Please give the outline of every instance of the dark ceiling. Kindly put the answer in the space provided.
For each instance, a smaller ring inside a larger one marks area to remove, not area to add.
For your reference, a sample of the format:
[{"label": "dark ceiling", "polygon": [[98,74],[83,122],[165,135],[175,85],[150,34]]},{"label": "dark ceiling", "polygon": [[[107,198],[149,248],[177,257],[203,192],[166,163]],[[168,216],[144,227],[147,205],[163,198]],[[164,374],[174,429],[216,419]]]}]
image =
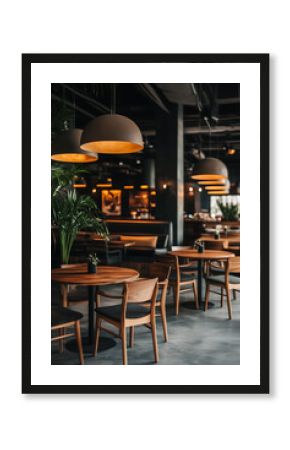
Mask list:
[{"label": "dark ceiling", "polygon": [[[229,168],[231,181],[238,181],[239,177],[240,147],[240,93],[239,84],[225,84],[221,83],[213,84],[164,84],[118,84],[114,86],[110,84],[52,84],[52,134],[56,134],[64,128],[64,122],[69,127],[84,128],[87,123],[96,116],[111,112],[115,105],[115,113],[127,115],[138,124],[142,132],[145,143],[145,149],[139,154],[112,157],[101,155],[98,163],[91,168],[97,171],[101,161],[106,176],[114,176],[118,166],[117,174],[132,176],[140,174],[144,157],[148,155],[155,157],[156,112],[160,110],[170,115],[170,107],[174,104],[182,104],[184,108],[184,140],[185,180],[189,179],[193,167],[200,155],[217,157],[223,160]],[[236,149],[235,154],[231,155],[226,154],[229,148]]]}]

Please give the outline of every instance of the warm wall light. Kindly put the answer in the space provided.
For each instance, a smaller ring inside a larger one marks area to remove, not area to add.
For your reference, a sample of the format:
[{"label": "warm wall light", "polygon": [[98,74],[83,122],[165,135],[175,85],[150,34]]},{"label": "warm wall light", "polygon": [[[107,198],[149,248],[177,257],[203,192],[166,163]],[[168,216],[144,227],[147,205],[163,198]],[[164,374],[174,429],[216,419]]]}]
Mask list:
[{"label": "warm wall light", "polygon": [[83,151],[80,147],[80,141],[83,130],[79,129],[71,129],[65,131],[56,137],[52,145],[51,152],[51,160],[62,163],[88,163],[95,162],[98,158],[97,154],[93,154]]},{"label": "warm wall light", "polygon": [[134,153],[138,152],[144,148],[141,132],[138,126],[130,119],[122,115],[114,114],[106,114],[93,119],[84,129],[81,139],[81,149],[95,153],[116,154]]},{"label": "warm wall light", "polygon": [[163,184],[162,187],[164,190],[167,189],[168,185],[167,184]]},{"label": "warm wall light", "polygon": [[150,187],[147,185],[140,185],[140,189],[147,189]]},{"label": "warm wall light", "polygon": [[193,174],[191,178],[197,181],[208,180],[217,180],[224,179],[228,177],[228,172],[227,168],[224,163],[220,160],[216,158],[206,158],[199,161],[195,166],[193,170]]},{"label": "warm wall light", "polygon": [[227,155],[234,155],[236,153],[236,149],[232,148],[228,148],[227,151]]},{"label": "warm wall light", "polygon": [[200,187],[198,189],[199,192],[202,192],[203,189]]},{"label": "warm wall light", "polygon": [[107,182],[112,182],[112,178],[107,178]]},{"label": "warm wall light", "polygon": [[92,191],[92,193],[96,193],[97,192],[96,188],[93,188]]},{"label": "warm wall light", "polygon": [[108,183],[99,183],[101,184],[96,184],[96,187],[103,187],[101,188],[105,187],[103,188],[108,187],[112,187],[112,184]]},{"label": "warm wall light", "polygon": [[156,196],[156,191],[151,191],[151,196]]},{"label": "warm wall light", "polygon": [[130,189],[134,189],[134,186],[132,185],[127,185],[123,186],[123,188],[129,190]]},{"label": "warm wall light", "polygon": [[189,192],[193,192],[193,190],[194,190],[192,186],[189,187]]},{"label": "warm wall light", "polygon": [[82,183],[77,183],[73,184],[73,187],[76,188],[85,188],[88,186],[86,184]]}]

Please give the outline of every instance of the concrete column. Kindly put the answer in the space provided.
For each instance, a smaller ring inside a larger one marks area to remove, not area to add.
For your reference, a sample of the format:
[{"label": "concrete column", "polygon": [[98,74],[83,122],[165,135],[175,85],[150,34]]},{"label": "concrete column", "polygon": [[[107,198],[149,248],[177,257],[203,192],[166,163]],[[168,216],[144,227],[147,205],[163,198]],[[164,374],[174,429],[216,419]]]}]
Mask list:
[{"label": "concrete column", "polygon": [[183,105],[173,105],[170,109],[170,114],[162,111],[157,112],[158,117],[156,121],[157,125],[156,146],[156,179],[157,201],[156,216],[158,219],[169,220],[173,222],[173,243],[180,246],[183,242],[184,226],[183,216],[184,212],[184,140],[183,113]]}]

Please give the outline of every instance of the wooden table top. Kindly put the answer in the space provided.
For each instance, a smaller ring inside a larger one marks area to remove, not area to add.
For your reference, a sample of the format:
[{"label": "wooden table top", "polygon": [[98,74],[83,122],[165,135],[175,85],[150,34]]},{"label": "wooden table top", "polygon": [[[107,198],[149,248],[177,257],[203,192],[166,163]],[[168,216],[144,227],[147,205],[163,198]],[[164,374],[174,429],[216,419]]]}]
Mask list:
[{"label": "wooden table top", "polygon": [[220,239],[215,239],[215,236],[213,235],[204,234],[200,236],[199,240],[206,242],[214,241],[219,242],[230,242],[228,243],[235,242],[240,242],[240,235],[229,235],[226,237],[225,235],[221,235]]},{"label": "wooden table top", "polygon": [[139,276],[139,272],[133,269],[121,267],[113,266],[97,266],[97,274],[92,274],[87,272],[87,264],[82,264],[75,268],[58,268],[52,270],[51,275],[52,280],[61,283],[84,285],[90,285],[99,286],[104,285],[115,284],[137,280]]},{"label": "wooden table top", "polygon": [[202,253],[200,253],[196,250],[194,249],[192,250],[187,250],[173,251],[168,253],[172,255],[176,256],[188,258],[197,260],[201,260],[205,259],[208,260],[212,260],[227,259],[235,256],[235,254],[226,251],[210,250],[206,250]]}]

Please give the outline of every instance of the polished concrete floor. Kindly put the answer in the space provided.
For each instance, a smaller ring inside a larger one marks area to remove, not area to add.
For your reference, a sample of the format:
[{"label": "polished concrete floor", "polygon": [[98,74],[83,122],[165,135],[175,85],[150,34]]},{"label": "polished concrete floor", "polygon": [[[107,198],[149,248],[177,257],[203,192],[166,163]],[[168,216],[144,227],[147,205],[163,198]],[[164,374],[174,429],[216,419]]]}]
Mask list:
[{"label": "polished concrete floor", "polygon": [[[213,293],[210,299],[214,306],[206,312],[194,309],[192,292],[181,294],[181,305],[179,317],[175,315],[173,305],[173,295],[169,293],[167,299],[167,317],[169,342],[165,343],[163,337],[161,319],[157,317],[157,331],[160,360],[158,364],[169,365],[238,365],[240,361],[240,304],[239,293],[237,299],[232,301],[233,317],[231,321],[227,319],[226,300],[222,309],[220,305],[220,297]],[[135,331],[135,343],[133,348],[128,348],[128,364],[139,365],[153,364],[153,352],[151,334],[150,330],[144,327],[137,327]],[[122,356],[121,341],[114,338],[113,347],[98,353],[96,357],[92,357],[91,354],[85,354],[85,365],[109,365],[122,364]],[[52,343],[51,363],[57,365],[68,365],[79,364],[78,354],[67,349],[65,344],[65,351],[59,354],[57,343]],[[71,303],[70,308],[81,312],[85,315],[81,322],[82,335],[87,336],[87,302],[75,304]],[[52,303],[58,303],[58,291],[54,286]],[[102,332],[102,336],[111,337],[108,333]],[[84,291],[82,297],[87,296]]]}]

